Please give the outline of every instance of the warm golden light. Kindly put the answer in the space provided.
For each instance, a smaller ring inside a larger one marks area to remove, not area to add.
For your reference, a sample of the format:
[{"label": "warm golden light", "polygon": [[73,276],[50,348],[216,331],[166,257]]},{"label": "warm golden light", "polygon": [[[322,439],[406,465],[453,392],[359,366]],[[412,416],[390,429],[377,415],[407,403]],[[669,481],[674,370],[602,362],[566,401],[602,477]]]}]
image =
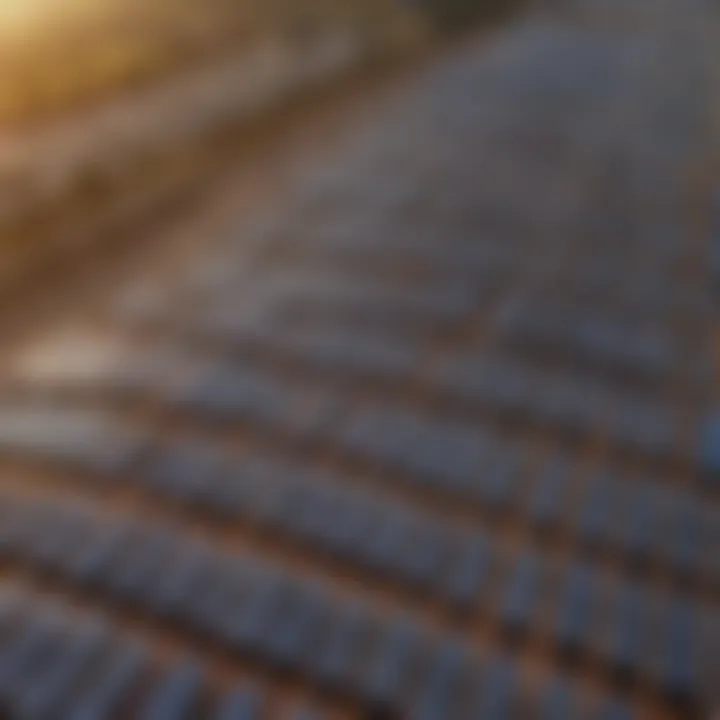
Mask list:
[{"label": "warm golden light", "polygon": [[37,30],[51,29],[54,24],[63,23],[69,18],[87,13],[93,6],[96,8],[103,4],[97,0],[0,0],[0,32],[6,38],[14,36],[21,37],[33,33]]},{"label": "warm golden light", "polygon": [[0,0],[0,28],[3,32],[12,31],[22,31],[35,25],[49,14],[54,14],[62,4],[61,0]]}]

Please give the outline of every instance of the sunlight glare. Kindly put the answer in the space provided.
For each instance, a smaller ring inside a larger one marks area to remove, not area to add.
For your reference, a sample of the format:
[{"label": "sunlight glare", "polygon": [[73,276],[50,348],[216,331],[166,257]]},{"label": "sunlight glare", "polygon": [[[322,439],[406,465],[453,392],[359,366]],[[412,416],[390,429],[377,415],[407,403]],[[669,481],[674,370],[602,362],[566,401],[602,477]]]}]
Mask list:
[{"label": "sunlight glare", "polygon": [[87,12],[93,5],[97,7],[101,3],[96,0],[0,0],[0,34],[9,37],[25,36],[38,30],[51,28],[56,21]]}]

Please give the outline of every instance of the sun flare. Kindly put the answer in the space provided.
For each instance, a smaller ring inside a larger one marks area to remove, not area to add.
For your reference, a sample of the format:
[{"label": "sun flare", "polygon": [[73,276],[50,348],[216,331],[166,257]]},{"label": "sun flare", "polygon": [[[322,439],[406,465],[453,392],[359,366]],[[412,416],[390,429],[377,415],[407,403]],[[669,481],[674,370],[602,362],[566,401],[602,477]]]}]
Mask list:
[{"label": "sun flare", "polygon": [[14,30],[23,29],[39,22],[49,14],[54,14],[61,5],[60,0],[0,0],[0,28],[4,30]]},{"label": "sun flare", "polygon": [[5,36],[21,36],[34,33],[35,31],[51,29],[54,24],[64,22],[69,18],[87,13],[93,6],[97,7],[102,4],[99,0],[0,0],[0,33]]}]

